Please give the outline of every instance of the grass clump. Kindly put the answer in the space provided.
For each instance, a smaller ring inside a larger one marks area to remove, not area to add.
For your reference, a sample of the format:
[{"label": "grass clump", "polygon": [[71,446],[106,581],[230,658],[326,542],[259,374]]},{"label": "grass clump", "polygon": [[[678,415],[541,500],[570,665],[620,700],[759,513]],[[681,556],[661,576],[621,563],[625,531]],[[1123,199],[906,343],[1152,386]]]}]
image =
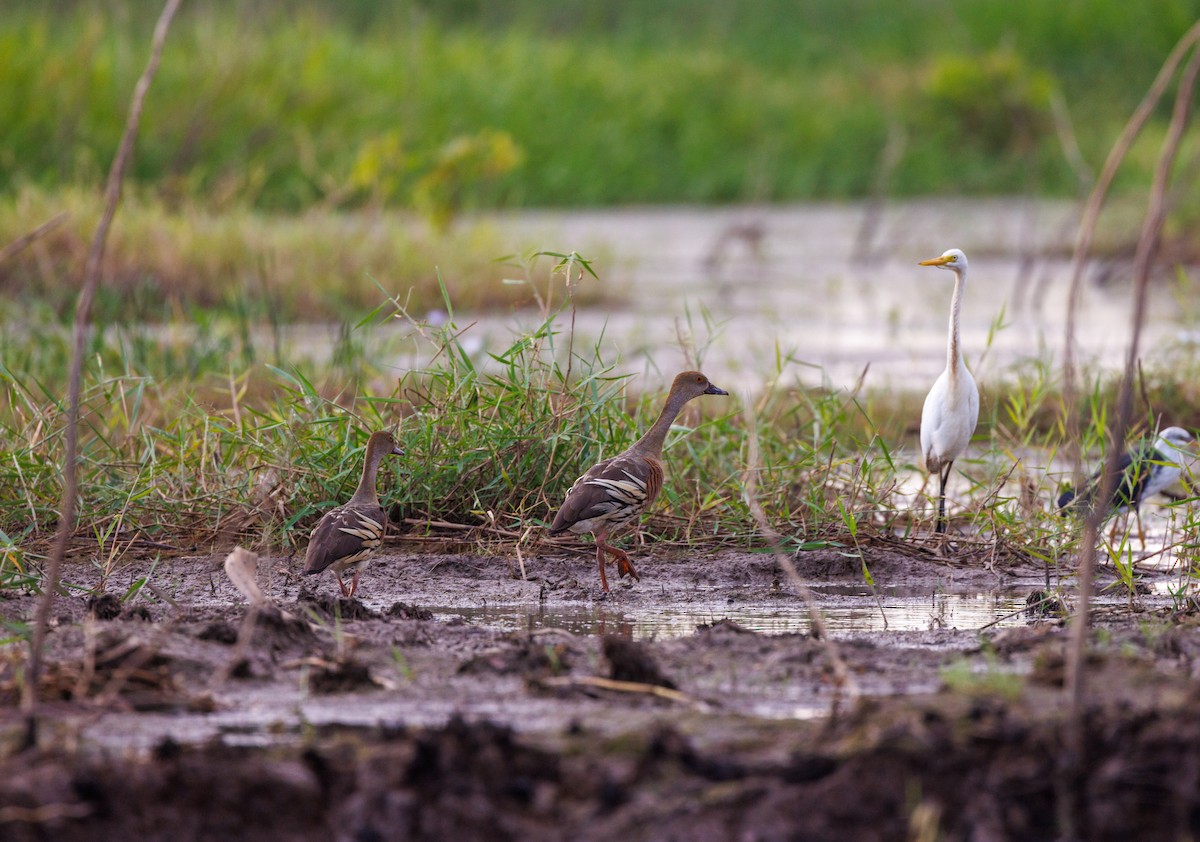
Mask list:
[{"label": "grass clump", "polygon": [[[659,412],[663,394],[639,388],[597,347],[575,348],[565,311],[532,279],[528,287],[544,308],[541,323],[496,350],[467,347],[447,297],[448,321],[435,327],[413,318],[392,298],[338,340],[346,346],[318,362],[300,357],[278,360],[235,325],[216,323],[173,342],[168,332],[148,337],[142,328],[112,328],[91,338],[81,409],[81,516],[77,534],[102,546],[151,540],[180,546],[222,546],[233,541],[264,546],[295,546],[322,511],[349,494],[357,479],[365,439],[373,429],[397,426],[408,456],[385,464],[380,485],[404,517],[469,525],[511,537],[549,519],[573,480],[588,466],[627,447]],[[0,370],[0,432],[6,457],[0,468],[0,528],[29,548],[50,534],[58,505],[68,331],[53,325],[6,333],[5,365]],[[829,395],[795,399],[780,392],[763,404],[761,415],[773,448],[762,479],[773,515],[803,531],[830,528],[821,513],[832,498],[868,494],[858,440],[840,438],[845,398]],[[660,538],[753,544],[755,534],[739,490],[745,437],[736,405],[689,408],[667,446],[671,483],[648,529]],[[371,359],[425,359],[405,371],[367,361],[365,336],[377,331],[387,338]],[[571,255],[560,262],[555,283],[573,271],[572,292],[591,265]],[[540,276],[534,260],[528,277]]]},{"label": "grass clump", "polygon": [[[407,456],[384,462],[379,485],[393,517],[415,530],[436,532],[450,523],[455,535],[511,549],[515,542],[536,542],[574,479],[592,464],[627,448],[656,417],[663,402],[660,380],[636,379],[598,343],[580,348],[571,329],[575,296],[596,282],[590,262],[576,255],[539,255],[527,260],[522,292],[541,307],[532,327],[502,339],[478,342],[459,323],[446,286],[439,287],[446,319],[435,324],[414,317],[394,295],[308,353],[241,322],[215,318],[186,326],[116,326],[92,335],[81,407],[80,517],[75,549],[108,569],[132,548],[216,551],[233,543],[287,551],[301,546],[321,513],[349,496],[358,479],[366,439],[376,428],[396,429]],[[842,390],[794,388],[794,361],[780,353],[771,378],[755,394],[689,404],[667,443],[668,482],[643,531],[658,542],[753,548],[763,544],[743,490],[752,422],[759,446],[754,486],[767,518],[794,551],[831,546],[862,560],[873,546],[934,555],[924,543],[930,512],[896,406]],[[1049,505],[1067,468],[1051,466],[1063,434],[1061,420],[1046,427],[1057,392],[1049,367],[1035,366],[985,400],[985,426],[952,480],[958,564],[1042,563],[1058,579],[1078,533]],[[0,574],[19,582],[42,552],[58,516],[68,333],[48,310],[29,309],[4,326],[0,389]],[[1107,391],[1095,388],[1084,424],[1097,447],[1106,421]],[[685,348],[691,365],[703,369],[705,346]],[[701,336],[712,326],[689,325],[688,335]],[[754,400],[753,412],[743,412],[739,400]]]}]

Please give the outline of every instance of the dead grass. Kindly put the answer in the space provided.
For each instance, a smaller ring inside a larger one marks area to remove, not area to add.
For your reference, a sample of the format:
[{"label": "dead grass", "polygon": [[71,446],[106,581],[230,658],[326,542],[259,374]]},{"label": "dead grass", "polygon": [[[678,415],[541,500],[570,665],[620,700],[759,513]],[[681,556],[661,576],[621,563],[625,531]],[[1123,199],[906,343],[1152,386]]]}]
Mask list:
[{"label": "dead grass", "polygon": [[[528,286],[504,284],[505,277],[523,277],[521,268],[498,258],[542,243],[519,244],[516,250],[489,221],[463,221],[441,233],[413,214],[365,211],[353,213],[316,209],[298,215],[268,214],[237,207],[212,212],[194,204],[171,205],[143,195],[130,195],[114,223],[102,267],[103,279],[99,321],[160,320],[201,307],[231,310],[274,321],[321,321],[358,315],[378,305],[382,288],[400,295],[412,312],[423,313],[442,305],[439,275],[445,280],[457,307],[467,310],[513,307],[530,303]],[[66,211],[66,220],[0,265],[0,297],[35,296],[68,313],[83,275],[89,236],[100,216],[100,195],[80,189],[51,193],[27,188],[0,201],[0,244],[15,241],[43,221]],[[581,291],[584,301],[597,301],[603,291],[597,286]]]}]

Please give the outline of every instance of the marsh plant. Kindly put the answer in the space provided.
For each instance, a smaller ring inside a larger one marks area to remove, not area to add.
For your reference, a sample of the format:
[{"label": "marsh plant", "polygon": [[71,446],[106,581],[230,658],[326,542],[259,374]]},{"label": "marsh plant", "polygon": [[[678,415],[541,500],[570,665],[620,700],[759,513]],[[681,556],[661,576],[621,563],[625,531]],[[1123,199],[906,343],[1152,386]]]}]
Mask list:
[{"label": "marsh plant", "polygon": [[[397,430],[407,455],[385,465],[379,483],[393,519],[420,533],[448,529],[494,545],[534,544],[570,484],[586,467],[629,446],[656,417],[670,372],[631,373],[629,362],[609,353],[603,335],[585,344],[574,333],[575,298],[599,282],[593,262],[575,253],[539,252],[512,263],[505,271],[535,305],[527,326],[500,340],[477,338],[440,281],[441,306],[432,320],[412,315],[400,294],[386,294],[378,306],[330,334],[331,354],[304,355],[237,315],[155,327],[112,327],[91,336],[82,397],[80,516],[75,541],[109,577],[126,552],[221,549],[234,543],[287,550],[303,543],[317,516],[353,491],[368,434],[383,427]],[[800,361],[780,347],[761,390],[690,408],[672,430],[665,453],[671,479],[641,531],[659,542],[749,548],[763,545],[742,491],[749,422],[757,433],[756,493],[766,515],[795,551],[835,546],[859,561],[871,545],[924,548],[929,512],[899,417],[908,406],[903,398],[797,385]],[[1078,539],[1074,523],[1053,513],[1055,452],[1063,430],[1052,409],[1058,390],[1048,365],[1036,363],[984,396],[985,421],[957,478],[958,562],[1000,566],[1014,559],[1040,560],[1057,580]],[[50,311],[33,307],[8,316],[0,374],[0,527],[4,583],[26,585],[58,516],[68,335]],[[684,311],[680,320],[684,357],[702,369],[708,342],[720,328],[707,313]],[[1109,393],[1098,381],[1085,411],[1085,443],[1099,443]],[[1180,531],[1195,530],[1190,508]],[[753,413],[742,412],[738,401],[754,401]]]}]

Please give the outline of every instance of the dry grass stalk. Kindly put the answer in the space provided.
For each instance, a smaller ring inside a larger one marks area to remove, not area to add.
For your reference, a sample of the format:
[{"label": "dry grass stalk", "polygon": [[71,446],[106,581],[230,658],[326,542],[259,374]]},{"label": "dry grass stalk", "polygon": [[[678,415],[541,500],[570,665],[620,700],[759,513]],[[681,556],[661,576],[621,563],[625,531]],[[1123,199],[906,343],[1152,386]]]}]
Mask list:
[{"label": "dry grass stalk", "polygon": [[64,211],[59,213],[27,233],[15,239],[0,250],[0,264],[15,255],[64,222],[69,215]]},{"label": "dry grass stalk", "polygon": [[[1081,478],[1072,353],[1075,314],[1083,259],[1090,244],[1099,210],[1115,172],[1188,50],[1194,50],[1181,78],[1168,132],[1158,161],[1134,261],[1135,296],[1131,319],[1131,339],[1115,415],[1109,430],[1108,451],[1097,500],[1109,500],[1119,480],[1118,464],[1131,419],[1134,378],[1139,370],[1138,358],[1150,269],[1157,249],[1166,212],[1170,175],[1190,112],[1191,100],[1200,68],[1200,22],[1180,40],[1113,149],[1087,205],[1076,245],[1068,313],[1064,389],[1069,430],[1068,445],[1073,450],[1077,488]],[[1085,662],[1089,607],[1096,557],[1096,546],[1101,524],[1108,513],[1103,505],[1096,505],[1085,519],[1078,563],[1078,604],[1072,617],[1066,662],[1065,690],[1069,707],[1065,752],[1060,779],[1060,821],[1067,836],[1073,836],[1080,826],[1075,805],[1077,792],[1073,784],[1082,768],[1086,748],[1083,709],[1086,683]]]},{"label": "dry grass stalk", "polygon": [[757,473],[759,469],[759,448],[753,400],[745,399],[742,404],[746,407],[748,442],[746,464],[743,476],[743,484],[745,499],[760,533],[771,544],[776,562],[801,596],[809,612],[813,635],[820,641],[833,672],[835,693],[830,712],[836,716],[844,696],[853,699],[861,695],[858,686],[842,658],[835,642],[829,637],[818,602],[788,556],[782,549],[783,539],[770,523],[757,496]]},{"label": "dry grass stalk", "polygon": [[94,299],[100,280],[100,269],[109,232],[119,203],[124,174],[132,155],[145,98],[158,67],[170,24],[180,4],[180,0],[167,0],[155,28],[149,60],[135,88],[123,134],[106,183],[104,211],[96,230],[89,250],[84,282],[77,306],[73,331],[74,349],[71,363],[64,461],[64,485],[59,523],[42,584],[43,591],[31,639],[29,670],[22,698],[22,710],[27,722],[26,747],[36,746],[36,725],[35,710],[42,651],[53,600],[57,593],[61,563],[74,527],[77,483],[78,424],[82,371],[82,362]]}]

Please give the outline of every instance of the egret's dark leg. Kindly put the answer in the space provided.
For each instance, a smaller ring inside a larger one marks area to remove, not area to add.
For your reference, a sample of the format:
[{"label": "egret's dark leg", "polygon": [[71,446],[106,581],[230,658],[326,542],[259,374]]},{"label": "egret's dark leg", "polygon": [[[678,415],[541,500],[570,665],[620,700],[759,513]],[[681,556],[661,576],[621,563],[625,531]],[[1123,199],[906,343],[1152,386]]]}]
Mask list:
[{"label": "egret's dark leg", "polygon": [[951,461],[946,464],[943,469],[939,470],[939,483],[938,512],[935,530],[936,533],[945,533],[946,529],[945,506],[945,490],[953,463]]},{"label": "egret's dark leg", "polygon": [[1135,506],[1134,508],[1136,523],[1137,523],[1139,540],[1141,545],[1141,549],[1144,551],[1146,547],[1144,527],[1140,517],[1140,506]]}]

